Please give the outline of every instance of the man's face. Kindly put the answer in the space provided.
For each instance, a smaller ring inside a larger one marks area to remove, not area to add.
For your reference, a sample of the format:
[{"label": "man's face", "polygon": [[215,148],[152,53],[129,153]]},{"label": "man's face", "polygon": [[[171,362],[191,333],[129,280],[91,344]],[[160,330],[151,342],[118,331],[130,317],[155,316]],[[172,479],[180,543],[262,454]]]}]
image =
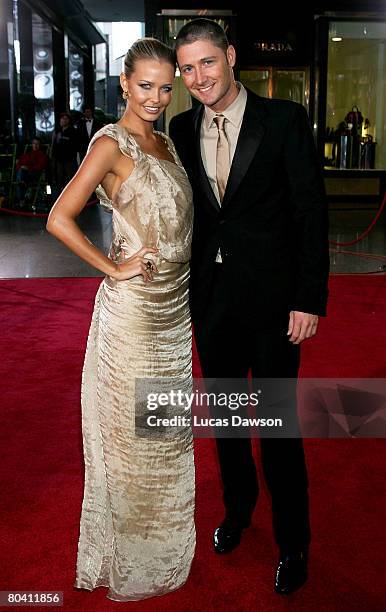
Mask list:
[{"label": "man's face", "polygon": [[32,142],[32,150],[36,150],[35,151],[40,149],[40,141],[38,140],[33,139]]},{"label": "man's face", "polygon": [[198,40],[192,43],[182,45],[177,52],[177,58],[182,78],[189,92],[202,103],[216,111],[225,109],[228,104],[228,97],[232,96],[231,90],[234,82],[232,69],[235,64],[235,51],[233,46],[229,46],[226,53],[221,49],[208,40]]},{"label": "man's face", "polygon": [[90,108],[85,108],[84,112],[84,116],[86,120],[91,120],[93,117],[92,109]]},{"label": "man's face", "polygon": [[66,128],[69,126],[70,121],[68,116],[66,115],[62,115],[64,116],[60,117],[60,126]]}]

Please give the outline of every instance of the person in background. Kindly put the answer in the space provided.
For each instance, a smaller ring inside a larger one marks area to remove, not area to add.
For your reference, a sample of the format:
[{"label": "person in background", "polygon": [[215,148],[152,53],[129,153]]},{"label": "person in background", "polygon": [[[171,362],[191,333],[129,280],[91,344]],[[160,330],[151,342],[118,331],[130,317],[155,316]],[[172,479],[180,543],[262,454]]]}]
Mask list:
[{"label": "person in background", "polygon": [[47,169],[49,160],[47,155],[40,149],[41,143],[39,137],[34,137],[31,144],[31,149],[22,154],[16,164],[16,170],[17,190],[16,194],[19,205],[24,203],[25,195],[28,184],[36,182],[43,170]]},{"label": "person in background", "polygon": [[78,141],[78,150],[81,164],[86,154],[89,144],[92,138],[97,131],[103,127],[101,122],[95,119],[93,110],[91,106],[85,106],[83,112],[83,116],[76,125]]},{"label": "person in background", "polygon": [[75,129],[71,124],[71,118],[69,114],[65,112],[60,115],[60,129],[53,135],[52,148],[53,176],[56,189],[61,192],[74,175],[78,167],[77,160],[77,152],[78,148],[77,139],[77,134]]},{"label": "person in background", "polygon": [[0,146],[8,145],[13,143],[14,141],[10,125],[10,120],[6,120],[0,127]]}]

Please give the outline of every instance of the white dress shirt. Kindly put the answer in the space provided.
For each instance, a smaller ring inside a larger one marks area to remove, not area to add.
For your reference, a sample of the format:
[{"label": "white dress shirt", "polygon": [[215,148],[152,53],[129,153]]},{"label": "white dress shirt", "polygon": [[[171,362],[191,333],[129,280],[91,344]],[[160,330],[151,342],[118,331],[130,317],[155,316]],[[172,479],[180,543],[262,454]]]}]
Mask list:
[{"label": "white dress shirt", "polygon": [[89,138],[91,137],[91,133],[93,124],[93,120],[92,119],[90,120],[86,120],[86,127],[88,134]]}]

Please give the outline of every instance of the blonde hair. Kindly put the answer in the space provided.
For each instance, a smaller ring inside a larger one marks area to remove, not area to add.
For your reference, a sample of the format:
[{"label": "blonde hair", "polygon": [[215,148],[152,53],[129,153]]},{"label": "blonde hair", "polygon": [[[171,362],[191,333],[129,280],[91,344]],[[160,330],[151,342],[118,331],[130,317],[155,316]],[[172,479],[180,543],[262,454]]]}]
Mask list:
[{"label": "blonde hair", "polygon": [[155,38],[147,37],[136,40],[126,54],[124,62],[124,74],[129,78],[135,69],[135,62],[144,59],[150,59],[167,62],[175,68],[176,64],[175,53],[173,49],[164,43]]}]

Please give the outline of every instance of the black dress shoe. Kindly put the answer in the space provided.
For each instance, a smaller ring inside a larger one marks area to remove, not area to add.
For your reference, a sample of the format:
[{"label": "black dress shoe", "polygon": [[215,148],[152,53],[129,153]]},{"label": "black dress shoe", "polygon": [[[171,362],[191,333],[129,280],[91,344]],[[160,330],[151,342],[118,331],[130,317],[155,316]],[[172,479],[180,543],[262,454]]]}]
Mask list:
[{"label": "black dress shoe", "polygon": [[242,531],[247,525],[238,523],[225,519],[221,524],[214,532],[213,540],[214,542],[214,549],[216,553],[221,554],[229,553],[236,548],[240,543]]},{"label": "black dress shoe", "polygon": [[275,580],[275,591],[279,594],[289,594],[301,587],[307,580],[307,551],[299,551],[294,553],[288,553],[280,555],[279,563],[277,568]]}]

